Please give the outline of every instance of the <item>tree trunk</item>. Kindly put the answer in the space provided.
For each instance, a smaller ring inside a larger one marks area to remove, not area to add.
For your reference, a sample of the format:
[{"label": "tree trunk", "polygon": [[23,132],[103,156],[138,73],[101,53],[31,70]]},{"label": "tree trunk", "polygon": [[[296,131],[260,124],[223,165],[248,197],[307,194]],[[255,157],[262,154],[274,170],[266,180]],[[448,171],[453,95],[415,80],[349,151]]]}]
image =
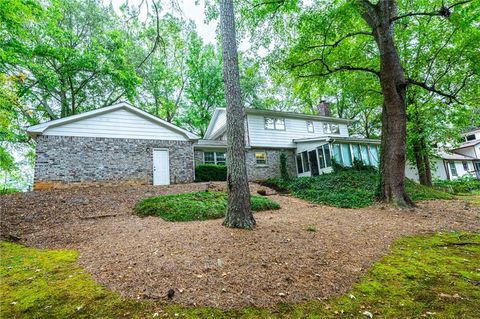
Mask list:
[{"label": "tree trunk", "polygon": [[422,153],[421,148],[419,143],[415,143],[414,147],[413,145],[413,150],[417,169],[419,177],[419,180],[420,184],[425,185],[427,184],[426,177],[426,172],[425,168],[426,168],[424,160],[424,157]]},{"label": "tree trunk", "polygon": [[374,5],[367,1],[360,2],[364,8],[363,17],[372,29],[380,54],[380,82],[384,99],[382,113],[381,165],[381,190],[380,195],[381,199],[403,207],[410,207],[415,205],[405,192],[406,139],[406,88],[407,84],[399,56],[394,43],[392,17],[396,16],[397,5],[396,1],[383,0]]},{"label": "tree trunk", "polygon": [[236,40],[235,22],[233,6],[233,0],[221,0],[220,5],[220,14],[224,78],[224,86],[227,105],[227,173],[228,195],[228,204],[225,219],[223,224],[228,227],[251,229],[256,224],[252,214],[250,206],[250,194],[246,168],[245,147],[245,126],[244,128],[245,115],[242,103],[240,86]]}]

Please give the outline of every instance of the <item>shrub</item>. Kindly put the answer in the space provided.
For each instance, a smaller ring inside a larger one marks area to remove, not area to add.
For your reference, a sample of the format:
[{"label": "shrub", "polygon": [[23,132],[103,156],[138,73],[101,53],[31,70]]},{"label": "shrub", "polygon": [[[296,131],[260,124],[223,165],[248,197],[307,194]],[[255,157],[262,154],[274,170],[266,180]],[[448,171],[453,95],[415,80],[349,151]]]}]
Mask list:
[{"label": "shrub", "polygon": [[[368,206],[374,203],[378,193],[379,177],[379,172],[370,168],[360,171],[353,168],[343,168],[343,170],[337,172],[311,177],[304,177],[292,178],[288,181],[279,178],[273,179],[269,179],[266,183],[276,185],[276,187],[289,190],[296,197],[315,203],[344,208],[359,208]],[[407,180],[406,185],[407,193],[415,200],[440,199],[452,199],[451,195],[433,188],[420,185],[412,181]]]},{"label": "shrub", "polygon": [[[227,205],[227,193],[219,192],[210,192],[205,191],[201,192],[197,192],[159,196],[145,199],[136,204],[134,209],[137,214],[143,216],[158,216],[168,221],[184,221],[203,220],[220,218],[224,217]],[[267,198],[256,196],[251,196],[251,207],[252,211],[258,211],[278,209],[280,208],[279,204]]]},{"label": "shrub", "polygon": [[227,167],[224,165],[204,164],[196,166],[195,173],[195,182],[218,181],[227,181]]},{"label": "shrub", "polygon": [[282,153],[280,155],[280,167],[281,177],[286,180],[288,180],[290,177],[288,172],[287,163],[287,158],[286,154]]},{"label": "shrub", "polygon": [[434,180],[433,185],[438,189],[451,193],[455,194],[464,193],[468,193],[480,190],[480,180],[469,176],[464,176],[466,177],[461,177],[454,180]]}]

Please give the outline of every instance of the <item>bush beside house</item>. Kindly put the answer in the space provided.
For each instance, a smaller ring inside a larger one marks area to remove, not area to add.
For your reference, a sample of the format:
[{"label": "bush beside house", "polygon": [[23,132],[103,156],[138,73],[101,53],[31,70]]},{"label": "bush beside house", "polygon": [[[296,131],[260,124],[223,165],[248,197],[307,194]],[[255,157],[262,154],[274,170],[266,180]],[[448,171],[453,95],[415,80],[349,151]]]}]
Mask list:
[{"label": "bush beside house", "polygon": [[205,164],[201,164],[196,167],[195,172],[195,182],[220,181],[226,181],[227,177],[227,168],[225,165]]}]

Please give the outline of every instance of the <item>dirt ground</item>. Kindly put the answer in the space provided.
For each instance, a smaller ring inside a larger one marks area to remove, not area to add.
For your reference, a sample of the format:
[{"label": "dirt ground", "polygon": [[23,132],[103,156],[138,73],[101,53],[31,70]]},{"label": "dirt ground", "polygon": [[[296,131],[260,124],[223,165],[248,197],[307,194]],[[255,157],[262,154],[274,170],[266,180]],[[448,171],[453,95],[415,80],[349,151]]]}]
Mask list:
[{"label": "dirt ground", "polygon": [[[257,227],[254,231],[233,230],[221,226],[221,220],[190,222],[167,222],[155,217],[141,218],[133,215],[132,208],[138,200],[159,194],[174,193],[206,189],[208,184],[187,185],[95,188],[34,192],[1,196],[1,236],[19,237],[22,243],[34,247],[79,249],[80,253],[79,263],[100,283],[128,297],[163,300],[170,287],[176,290],[173,302],[188,306],[203,305],[226,308],[240,307],[253,305],[271,307],[280,302],[295,302],[326,297],[345,292],[375,261],[388,252],[389,245],[400,236],[437,231],[460,230],[480,231],[480,209],[463,201],[434,201],[420,203],[418,209],[410,211],[398,210],[378,205],[362,209],[342,209],[316,205],[285,195],[279,195],[269,190],[270,198],[281,204],[281,210],[256,213]],[[223,189],[223,183],[215,183],[210,188]],[[261,187],[252,183],[252,193]]]}]

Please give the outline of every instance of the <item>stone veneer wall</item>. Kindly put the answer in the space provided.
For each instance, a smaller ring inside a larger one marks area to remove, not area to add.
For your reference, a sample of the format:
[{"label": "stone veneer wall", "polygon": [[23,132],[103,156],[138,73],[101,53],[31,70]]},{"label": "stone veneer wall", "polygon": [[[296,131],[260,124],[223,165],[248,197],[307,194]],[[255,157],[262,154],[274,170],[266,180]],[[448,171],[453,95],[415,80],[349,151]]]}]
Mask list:
[{"label": "stone veneer wall", "polygon": [[171,184],[193,182],[194,178],[193,153],[193,143],[188,141],[152,140],[137,139],[86,137],[50,136],[39,136],[37,140],[34,185],[34,189],[60,188],[83,185],[128,184],[153,184],[153,148],[169,148],[170,170],[170,180]]},{"label": "stone veneer wall", "polygon": [[[295,155],[293,150],[287,149],[248,149],[246,155],[246,161],[248,178],[253,181],[258,180],[264,180],[270,178],[277,177],[281,177],[280,166],[280,154],[283,153],[287,155],[287,168],[290,176],[296,176],[296,170]],[[256,165],[255,153],[260,151],[265,151],[267,154],[267,165]]]},{"label": "stone veneer wall", "polygon": [[[287,166],[290,176],[296,176],[296,167],[294,150],[289,149],[247,149],[246,156],[246,161],[248,178],[252,181],[259,180],[263,180],[274,177],[281,177],[280,168],[280,154],[284,152],[287,156]],[[256,164],[255,153],[259,151],[267,151],[267,165],[263,165],[261,166]],[[203,164],[203,151],[197,150],[195,152],[195,165]]]}]

